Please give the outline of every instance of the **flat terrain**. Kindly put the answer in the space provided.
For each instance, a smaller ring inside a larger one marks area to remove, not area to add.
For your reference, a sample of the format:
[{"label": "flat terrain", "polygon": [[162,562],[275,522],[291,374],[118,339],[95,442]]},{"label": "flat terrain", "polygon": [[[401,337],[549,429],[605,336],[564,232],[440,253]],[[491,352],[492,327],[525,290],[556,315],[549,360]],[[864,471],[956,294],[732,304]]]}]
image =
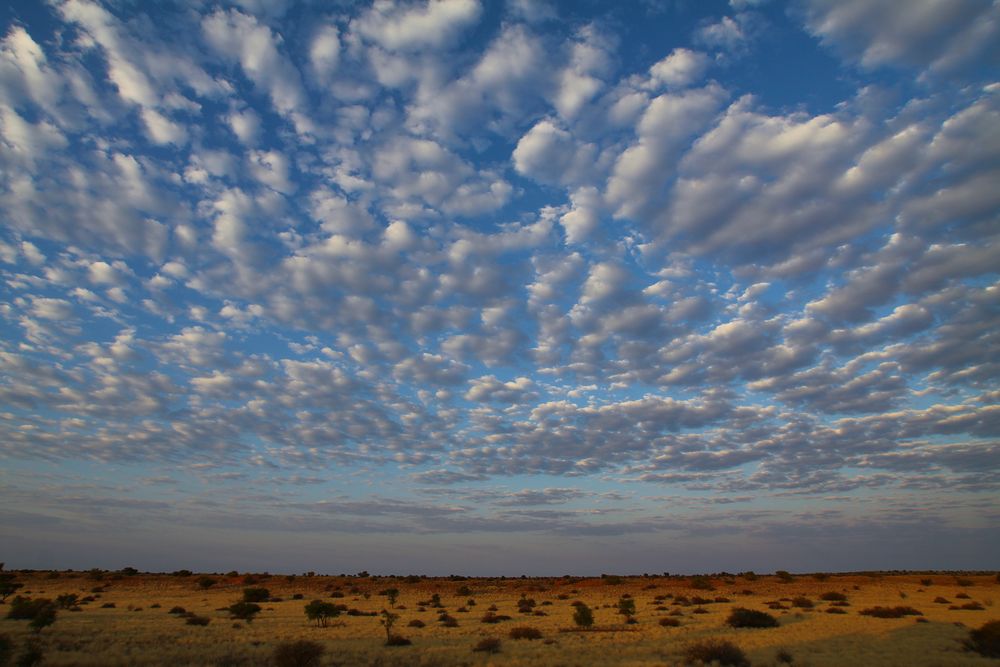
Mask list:
[{"label": "flat terrain", "polygon": [[[283,642],[306,639],[321,644],[326,649],[319,665],[685,665],[685,648],[703,639],[725,639],[739,646],[753,665],[989,665],[998,663],[962,649],[970,629],[1000,617],[993,600],[1000,598],[1000,586],[995,575],[911,574],[798,575],[786,582],[775,576],[729,575],[699,578],[677,577],[470,579],[334,576],[209,575],[216,581],[207,589],[200,588],[198,575],[136,575],[38,572],[15,574],[23,597],[56,599],[61,594],[75,594],[84,601],[75,609],[59,609],[55,623],[35,634],[24,620],[0,619],[0,633],[12,640],[15,659],[29,640],[37,642],[45,656],[42,665],[111,667],[129,665],[272,665],[275,648]],[[251,622],[233,620],[225,608],[240,600],[246,587],[266,587],[271,597]],[[724,622],[735,607],[764,611],[778,619],[777,628],[729,628]],[[399,615],[392,632],[412,640],[412,646],[387,647],[379,615],[362,615],[391,607],[382,590],[399,590],[392,612]],[[316,598],[348,609],[321,628],[307,619],[303,607]],[[858,613],[874,606],[909,606],[923,615],[881,619]],[[593,609],[594,626],[581,632],[573,620],[576,600]],[[539,630],[540,639],[510,639],[510,629],[525,626]],[[636,608],[632,624],[617,609],[622,596],[631,596]],[[485,638],[500,638],[499,653],[472,650]],[[190,625],[174,606],[208,619],[208,625]],[[482,622],[490,608],[511,620]],[[666,628],[659,622],[665,618],[677,619],[679,626]],[[847,601],[825,601],[832,593],[841,593]],[[450,628],[440,621],[442,612],[454,619]],[[5,618],[13,600],[12,595],[0,609]],[[437,593],[441,607],[432,606]],[[425,627],[409,626],[418,619]]]}]

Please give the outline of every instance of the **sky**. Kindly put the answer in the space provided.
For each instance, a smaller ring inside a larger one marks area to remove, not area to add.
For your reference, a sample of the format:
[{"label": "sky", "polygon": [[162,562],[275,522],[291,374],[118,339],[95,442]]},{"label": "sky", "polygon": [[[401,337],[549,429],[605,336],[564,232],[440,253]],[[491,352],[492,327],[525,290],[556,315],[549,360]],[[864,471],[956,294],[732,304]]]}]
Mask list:
[{"label": "sky", "polygon": [[13,0],[0,8],[0,554],[9,567],[481,575],[997,568],[1000,534],[1000,6],[991,0],[637,0],[631,1],[457,0],[349,2]]}]

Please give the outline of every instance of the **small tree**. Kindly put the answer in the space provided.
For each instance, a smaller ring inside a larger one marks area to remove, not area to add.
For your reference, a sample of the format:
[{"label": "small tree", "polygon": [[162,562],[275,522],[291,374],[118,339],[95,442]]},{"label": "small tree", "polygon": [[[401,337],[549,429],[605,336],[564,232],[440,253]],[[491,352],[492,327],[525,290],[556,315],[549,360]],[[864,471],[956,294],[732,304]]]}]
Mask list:
[{"label": "small tree", "polygon": [[241,601],[231,605],[228,609],[232,618],[242,620],[244,620],[249,623],[253,620],[254,616],[261,611],[261,607],[253,602]]},{"label": "small tree", "polygon": [[573,619],[577,626],[582,627],[591,627],[594,622],[592,610],[585,604],[581,602],[582,603],[577,604],[573,615]]},{"label": "small tree", "polygon": [[325,602],[321,600],[315,600],[304,606],[305,612],[308,619],[316,622],[318,627],[327,627],[330,619],[339,616],[340,612],[340,608],[334,603]]},{"label": "small tree", "polygon": [[40,607],[36,612],[29,625],[35,633],[39,633],[44,628],[54,623],[57,615],[55,604],[50,603]]},{"label": "small tree", "polygon": [[270,597],[270,591],[266,588],[245,588],[243,591],[243,602],[262,602],[267,601]]},{"label": "small tree", "polygon": [[215,579],[211,577],[205,576],[201,576],[197,581],[199,588],[203,590],[207,590],[217,583]]},{"label": "small tree", "polygon": [[635,600],[630,597],[626,597],[622,596],[618,602],[618,613],[630,618],[636,614]]},{"label": "small tree", "polygon": [[389,602],[390,608],[394,608],[396,600],[398,599],[399,594],[399,590],[395,588],[392,588],[384,590],[379,594],[386,596]]},{"label": "small tree", "polygon": [[0,572],[0,602],[4,602],[7,598],[18,590],[23,587],[23,584],[14,581],[14,575],[10,573],[6,573]]}]

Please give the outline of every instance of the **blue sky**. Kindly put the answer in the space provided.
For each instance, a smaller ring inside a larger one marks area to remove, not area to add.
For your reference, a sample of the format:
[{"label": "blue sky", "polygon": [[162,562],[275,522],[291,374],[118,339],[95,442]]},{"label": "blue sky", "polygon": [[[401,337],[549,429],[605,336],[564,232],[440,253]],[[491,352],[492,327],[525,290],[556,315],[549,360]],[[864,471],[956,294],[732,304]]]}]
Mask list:
[{"label": "blue sky", "polygon": [[274,1],[137,3],[9,2],[0,12],[0,328],[0,537],[10,566],[408,573],[531,574],[995,567],[1000,544],[1000,366],[1000,10],[990,0],[873,0],[568,2],[444,0],[363,4]]}]

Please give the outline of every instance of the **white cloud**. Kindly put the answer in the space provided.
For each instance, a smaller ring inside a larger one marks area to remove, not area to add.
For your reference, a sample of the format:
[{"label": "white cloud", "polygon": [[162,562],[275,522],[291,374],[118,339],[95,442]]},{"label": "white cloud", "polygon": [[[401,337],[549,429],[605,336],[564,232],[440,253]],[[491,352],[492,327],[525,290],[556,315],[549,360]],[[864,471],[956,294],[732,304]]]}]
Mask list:
[{"label": "white cloud", "polygon": [[687,86],[699,80],[707,68],[710,62],[708,56],[702,53],[683,48],[675,48],[670,54],[650,67],[649,72],[652,79],[656,84],[674,87],[682,87]]},{"label": "white cloud", "polygon": [[377,1],[369,12],[357,20],[357,29],[365,36],[392,50],[413,50],[430,47],[439,48],[450,44],[466,29],[478,20],[482,10],[477,0],[430,0],[417,6],[401,5],[389,0]]}]

